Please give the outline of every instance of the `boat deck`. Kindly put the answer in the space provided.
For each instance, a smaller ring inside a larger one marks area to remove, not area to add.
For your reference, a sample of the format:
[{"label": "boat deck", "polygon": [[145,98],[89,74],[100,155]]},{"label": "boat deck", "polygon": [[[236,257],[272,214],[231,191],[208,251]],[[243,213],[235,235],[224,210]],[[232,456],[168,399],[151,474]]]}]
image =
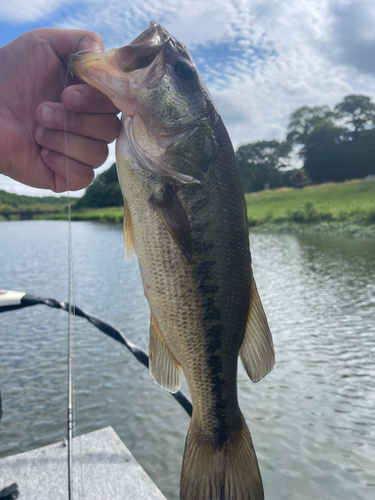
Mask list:
[{"label": "boat deck", "polygon": [[[81,436],[80,443],[78,437],[73,439],[74,462],[73,485],[73,499],[78,500],[82,499],[99,500],[117,500],[121,499],[132,500],[167,500],[123,443],[111,426]],[[35,500],[66,500],[68,496],[67,463],[67,446],[62,442],[54,444],[23,453],[0,459],[0,491],[17,482],[20,499]],[[83,478],[83,492],[82,492],[81,469]]]}]

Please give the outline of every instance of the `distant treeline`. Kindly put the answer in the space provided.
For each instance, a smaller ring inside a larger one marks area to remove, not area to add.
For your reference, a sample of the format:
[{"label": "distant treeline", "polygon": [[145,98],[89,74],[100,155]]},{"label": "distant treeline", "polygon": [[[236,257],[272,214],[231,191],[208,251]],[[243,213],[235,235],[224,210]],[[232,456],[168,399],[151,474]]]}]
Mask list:
[{"label": "distant treeline", "polygon": [[[7,220],[20,219],[31,219],[40,214],[65,213],[67,209],[68,199],[66,196],[60,197],[55,197],[51,196],[45,197],[32,197],[10,193],[0,190],[0,220],[9,219]],[[72,202],[76,199],[71,198]]]},{"label": "distant treeline", "polygon": [[[327,182],[341,182],[346,180],[363,178],[375,173],[375,106],[369,97],[361,95],[348,95],[331,110],[328,106],[302,107],[293,112],[290,117],[285,141],[259,141],[240,146],[235,152],[245,193],[281,187],[302,187],[308,184],[319,184]],[[85,195],[74,203],[74,209],[114,207],[123,205],[123,200],[117,177],[116,165],[114,163],[108,170],[99,175],[87,189]],[[64,211],[67,205],[67,197],[47,197],[41,198],[15,195],[0,190],[0,218],[2,213],[32,210],[36,213]],[[303,168],[291,169],[292,159],[296,154],[303,160]]]},{"label": "distant treeline", "polygon": [[35,197],[23,195],[19,195],[0,190],[0,207],[4,207],[18,209],[19,207],[34,206],[39,204],[46,205],[63,206],[67,206],[68,201],[68,197],[64,196],[58,197],[51,196],[43,197]]},{"label": "distant treeline", "polygon": [[[0,190],[0,220],[7,219],[28,219],[37,218],[38,214],[56,214],[60,213],[65,215],[67,213],[68,197],[64,196],[60,197],[49,196],[45,197],[34,197],[10,193]],[[123,206],[123,200],[117,176],[116,166],[114,163],[108,170],[97,176],[93,182],[86,190],[85,195],[81,198],[75,198],[71,196],[70,200],[74,209],[97,208],[119,206]]]},{"label": "distant treeline", "polygon": [[[375,106],[369,97],[361,95],[348,95],[331,110],[328,106],[300,107],[290,115],[287,135],[284,141],[259,141],[240,146],[236,152],[237,159],[245,192],[253,192],[262,190],[266,187],[271,189],[284,186],[301,187],[309,183],[318,184],[328,182],[336,182],[365,177],[375,173]],[[290,169],[292,155],[297,153],[303,162],[303,169]]]},{"label": "distant treeline", "polygon": [[85,195],[76,202],[73,209],[94,208],[100,208],[118,206],[123,206],[123,199],[118,180],[116,165],[115,162],[109,169],[98,175],[90,186],[86,190]]},{"label": "distant treeline", "polygon": [[[362,178],[375,173],[375,106],[369,97],[361,95],[349,95],[331,110],[328,106],[304,107],[299,108],[290,115],[286,138],[282,141],[259,141],[240,146],[235,152],[245,192],[253,192],[281,187],[302,187],[308,184],[318,184],[328,182],[340,182],[352,179]],[[111,168],[96,178],[83,197],[76,204],[74,208],[120,206],[123,202],[118,182],[115,164]],[[303,168],[295,169],[290,168],[292,155],[297,155],[303,160]]]}]

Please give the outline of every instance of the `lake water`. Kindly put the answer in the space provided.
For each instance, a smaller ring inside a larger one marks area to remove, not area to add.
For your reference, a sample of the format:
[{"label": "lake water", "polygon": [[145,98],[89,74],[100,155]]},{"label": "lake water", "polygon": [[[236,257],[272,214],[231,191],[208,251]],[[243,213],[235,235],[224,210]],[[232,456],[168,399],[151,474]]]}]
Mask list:
[{"label": "lake water", "polygon": [[[254,385],[240,366],[238,381],[241,407],[251,431],[261,470],[267,500],[372,500],[375,495],[375,241],[304,235],[251,234],[250,238],[256,280],[273,334],[276,352],[276,366],[268,376]],[[146,369],[138,363],[126,349],[80,318],[74,319],[76,414],[76,432],[83,433],[111,425],[169,500],[178,500],[180,467],[189,417],[171,396],[153,383]],[[52,443],[66,436],[67,348],[67,313],[41,305],[0,315],[0,377],[4,414],[0,427],[0,457]],[[122,230],[118,226],[81,222],[72,223],[74,270],[74,303],[123,331],[128,339],[148,350],[149,309],[143,293],[136,258],[126,265],[123,258]],[[0,222],[0,287],[64,301],[68,300],[67,223],[58,221]]]}]

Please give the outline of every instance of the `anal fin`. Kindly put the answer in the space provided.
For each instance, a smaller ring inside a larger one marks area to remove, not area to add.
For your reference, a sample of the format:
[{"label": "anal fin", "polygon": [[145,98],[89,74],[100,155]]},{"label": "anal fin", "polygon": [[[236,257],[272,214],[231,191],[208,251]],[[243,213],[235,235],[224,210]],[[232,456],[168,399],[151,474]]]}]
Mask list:
[{"label": "anal fin", "polygon": [[124,201],[124,215],[123,222],[124,244],[124,250],[125,262],[129,262],[135,253],[134,240],[134,236],[131,218],[129,208],[126,201]]},{"label": "anal fin", "polygon": [[243,365],[248,375],[252,381],[257,382],[269,373],[273,367],[275,362],[274,348],[271,333],[265,313],[259,296],[253,275],[251,275],[250,305],[249,310],[246,330],[239,353]]},{"label": "anal fin", "polygon": [[151,313],[150,337],[149,352],[149,369],[155,383],[161,386],[170,392],[175,393],[178,391],[181,385],[181,367],[170,351],[162,335],[155,319]]}]

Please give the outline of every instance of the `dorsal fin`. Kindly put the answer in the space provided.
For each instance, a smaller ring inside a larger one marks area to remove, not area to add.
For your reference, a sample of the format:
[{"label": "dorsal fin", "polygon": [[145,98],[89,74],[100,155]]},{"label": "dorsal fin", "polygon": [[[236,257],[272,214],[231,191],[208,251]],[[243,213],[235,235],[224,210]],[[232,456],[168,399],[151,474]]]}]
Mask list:
[{"label": "dorsal fin", "polygon": [[253,275],[251,272],[251,280],[250,303],[246,330],[239,353],[243,365],[248,375],[253,382],[257,382],[270,372],[269,371],[274,367],[275,359],[272,337],[264,310],[259,296]]}]

